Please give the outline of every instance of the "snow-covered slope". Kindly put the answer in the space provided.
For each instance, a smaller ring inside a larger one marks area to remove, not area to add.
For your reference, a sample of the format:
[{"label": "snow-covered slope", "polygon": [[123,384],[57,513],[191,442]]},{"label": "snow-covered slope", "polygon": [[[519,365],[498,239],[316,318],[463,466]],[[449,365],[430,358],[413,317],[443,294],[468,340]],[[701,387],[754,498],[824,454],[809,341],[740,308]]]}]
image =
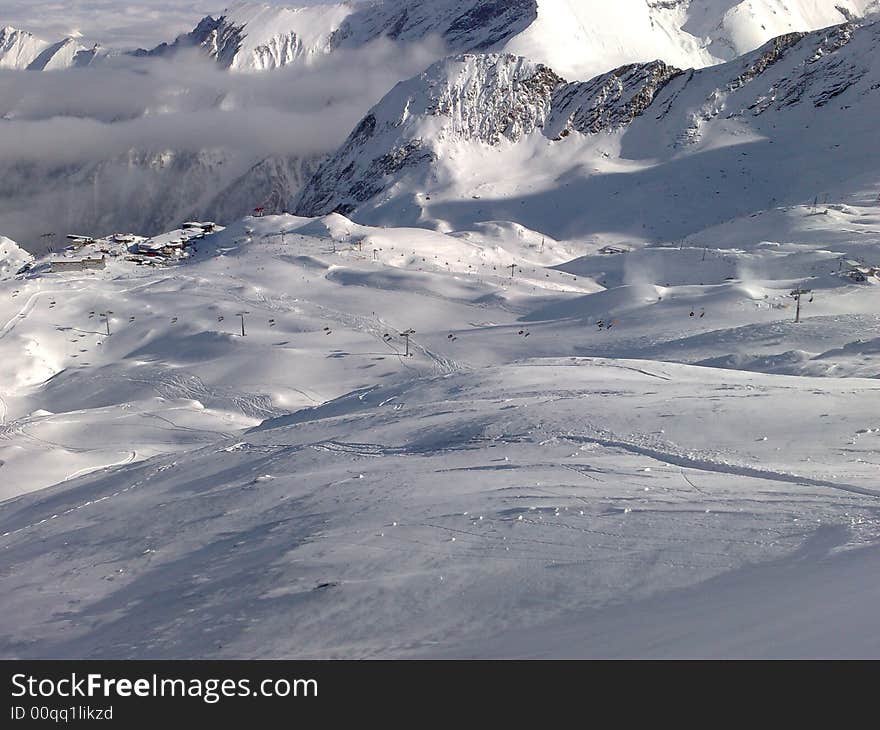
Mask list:
[{"label": "snow-covered slope", "polygon": [[559,238],[614,232],[622,236],[668,241],[737,216],[766,209],[777,202],[802,203],[822,193],[840,200],[868,181],[880,184],[873,120],[880,110],[880,23],[860,27],[846,24],[824,31],[783,36],[735,62],[685,73],[659,62],[625,67],[587,82],[566,83],[549,68],[511,55],[467,55],[441,61],[419,77],[400,84],[361,122],[341,149],[322,166],[301,195],[297,213],[316,216],[336,209],[368,223],[402,222],[454,230],[484,219],[511,219]]},{"label": "snow-covered slope", "polygon": [[57,70],[72,68],[80,68],[90,65],[96,58],[100,58],[102,51],[97,45],[89,48],[83,46],[73,38],[68,38],[50,45],[45,49],[28,65],[27,69],[40,71]]},{"label": "snow-covered slope", "polygon": [[9,277],[17,272],[26,264],[33,260],[33,256],[29,253],[25,251],[12,240],[4,236],[0,235],[0,279],[4,279]]},{"label": "snow-covered slope", "polygon": [[[832,384],[626,362],[568,361],[523,364],[425,380],[411,387],[381,387],[188,453],[87,477],[4,505],[0,517],[6,569],[2,577],[2,612],[0,653],[7,657],[50,658],[390,658],[452,656],[612,656],[873,657],[880,651],[867,602],[876,596],[876,472],[865,466],[833,478],[823,472],[840,467],[827,434],[842,432],[837,406],[861,423],[875,423],[870,406],[871,380]],[[791,434],[791,388],[799,391],[797,415],[820,432]],[[810,598],[805,606],[779,600],[781,583],[786,593]],[[805,614],[813,618],[808,631],[792,632]],[[837,414],[820,429],[820,414]]]},{"label": "snow-covered slope", "polygon": [[409,43],[422,41],[431,36],[439,36],[451,51],[488,51],[500,48],[534,23],[539,16],[539,3],[535,0],[487,0],[480,2],[473,0],[439,0],[435,2],[420,0],[387,0],[363,5],[345,21],[334,40],[337,46],[348,47],[362,45],[381,37]]},{"label": "snow-covered slope", "polygon": [[[341,216],[251,218],[201,239],[189,259],[138,266],[124,250],[138,239],[96,241],[52,261],[107,254],[106,269],[50,272],[45,259],[14,280],[0,281],[0,533],[0,654],[5,657],[159,657],[706,656],[878,656],[870,606],[877,563],[877,393],[880,278],[856,281],[842,265],[851,258],[877,264],[880,226],[873,197],[856,206],[782,208],[723,224],[682,243],[604,255],[596,244],[563,244],[517,225],[495,222],[447,235],[426,230],[364,227]],[[790,291],[797,285],[814,290],[797,325]],[[693,364],[726,357],[728,369]]]},{"label": "snow-covered slope", "polygon": [[753,50],[775,36],[791,32],[813,30],[861,17],[872,3],[867,0],[834,3],[823,0],[635,0],[617,0],[612,3],[595,0],[541,0],[537,21],[524,33],[506,46],[505,50],[549,63],[567,76],[585,78],[618,65],[660,59],[680,67],[699,67],[729,60]]},{"label": "snow-covered slope", "polygon": [[104,52],[96,45],[90,48],[69,37],[55,43],[51,43],[38,38],[30,33],[7,26],[0,30],[0,69],[25,70],[55,70],[87,66]]},{"label": "snow-covered slope", "polygon": [[[427,274],[396,273],[401,251],[436,263],[444,255],[454,269],[498,268],[511,259],[525,263],[561,263],[575,254],[553,244],[537,255],[534,237],[523,231],[498,251],[426,231],[385,231],[360,228],[338,215],[317,222],[285,216],[249,220],[208,238],[194,240],[195,255],[188,265],[167,267],[163,261],[132,256],[139,238],[107,239],[37,261],[32,270],[0,285],[0,395],[7,424],[0,431],[0,499],[61,481],[80,471],[182,449],[300,407],[321,403],[362,386],[365,374],[360,360],[341,357],[325,363],[327,342],[345,340],[347,346],[370,349],[382,324],[369,317],[370,290],[392,290],[381,296],[392,302],[397,285],[417,291],[412,304],[430,303],[438,293],[451,297],[450,309],[461,307],[454,300],[477,298],[498,287],[448,282]],[[55,273],[51,262],[103,257],[108,261],[105,269]],[[394,348],[386,347],[387,363],[377,356],[370,370],[392,380],[401,374]],[[0,247],[13,275],[28,256],[5,238]],[[249,311],[249,340],[234,339],[239,327],[236,313],[243,308]],[[293,285],[316,289],[310,304],[286,293]],[[157,417],[164,407],[174,412],[170,419],[183,426],[169,431],[167,421]],[[372,272],[372,249],[378,261],[394,262],[387,271]],[[303,354],[314,349],[314,371],[303,370]],[[101,312],[109,310],[113,336],[107,337]],[[294,382],[288,378],[294,361],[300,371]],[[323,325],[332,324],[336,336],[329,340]],[[555,274],[557,281],[572,282],[572,274]],[[256,370],[249,358],[257,353],[262,364]],[[105,421],[117,424],[112,432],[103,430]],[[359,301],[343,304],[351,291]],[[183,236],[178,230],[165,239]]]},{"label": "snow-covered slope", "polygon": [[877,4],[867,0],[845,0],[837,3],[813,0],[620,0],[523,0],[507,1],[443,0],[429,3],[410,0],[388,0],[363,9],[348,19],[339,34],[350,44],[386,35],[403,40],[419,40],[429,34],[440,34],[451,51],[510,52],[550,65],[569,78],[588,78],[617,66],[660,59],[682,67],[699,67],[728,60],[754,49],[775,36],[789,32],[813,30],[860,17]]},{"label": "snow-covered slope", "polygon": [[878,8],[875,0],[841,0],[835,3],[815,0],[621,0],[611,3],[601,0],[387,0],[376,2],[297,8],[282,8],[242,2],[216,16],[206,16],[192,32],[149,52],[162,54],[189,47],[202,47],[224,67],[239,70],[267,70],[332,52],[338,48],[356,48],[382,37],[405,43],[418,43],[432,37],[440,38],[451,52],[509,52],[551,65],[568,78],[588,78],[620,65],[658,59],[682,67],[702,67],[749,52],[774,36],[795,31],[809,31],[860,17]]},{"label": "snow-covered slope", "polygon": [[9,26],[0,29],[0,69],[26,69],[49,44],[29,33]]},{"label": "snow-covered slope", "polygon": [[[175,218],[175,228],[148,241],[143,230],[92,240],[35,260],[0,236],[0,656],[7,658],[748,657],[879,657],[872,603],[877,594],[880,325],[880,148],[880,23],[784,35],[730,64],[683,72],[667,61],[647,60],[575,82],[539,59],[555,17],[570,31],[590,8],[615,28],[612,4],[508,3],[449,1],[353,7],[334,33],[324,28],[301,48],[358,46],[386,32],[406,41],[428,34],[499,53],[461,53],[400,84],[362,120],[343,147],[314,174],[299,204],[304,214],[245,218],[225,227],[179,220],[210,211],[284,206],[284,198],[310,171],[310,161],[237,158],[228,151],[136,153],[74,170],[45,161],[0,174],[0,201],[42,226],[48,211],[65,213],[62,187],[72,182],[102,228],[133,219],[156,229]],[[655,21],[674,16],[700,30],[693,53],[719,55],[783,7],[775,2],[673,2],[646,3]],[[308,58],[289,34],[263,56],[243,36],[214,35],[230,67],[259,69],[258,59]],[[828,6],[804,0],[786,5],[790,21],[820,23]],[[251,40],[275,38],[274,11],[265,10],[266,29]],[[538,61],[504,51],[529,40]],[[28,210],[14,202],[29,193],[43,203]]]}]

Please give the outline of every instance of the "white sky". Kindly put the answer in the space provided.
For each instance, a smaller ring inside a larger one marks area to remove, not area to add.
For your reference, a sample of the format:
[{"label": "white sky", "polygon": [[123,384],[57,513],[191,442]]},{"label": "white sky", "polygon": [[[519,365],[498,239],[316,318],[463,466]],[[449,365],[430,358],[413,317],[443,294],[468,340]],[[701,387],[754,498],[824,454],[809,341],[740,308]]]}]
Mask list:
[{"label": "white sky", "polygon": [[[171,41],[179,34],[191,30],[202,16],[220,14],[225,7],[234,4],[236,0],[1,0],[0,5],[0,27],[9,25],[26,30],[47,40],[57,40],[69,35],[82,35],[85,42],[97,42],[110,47],[150,47],[164,41]],[[332,0],[262,0],[268,4],[294,6],[322,4]]]}]

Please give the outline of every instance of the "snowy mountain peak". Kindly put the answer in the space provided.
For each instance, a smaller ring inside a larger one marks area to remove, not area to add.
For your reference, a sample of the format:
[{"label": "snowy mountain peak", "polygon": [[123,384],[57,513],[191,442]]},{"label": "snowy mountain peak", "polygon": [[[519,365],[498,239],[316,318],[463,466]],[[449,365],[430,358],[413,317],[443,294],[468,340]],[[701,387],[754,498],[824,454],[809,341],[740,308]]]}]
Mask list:
[{"label": "snowy mountain peak", "polygon": [[368,114],[335,156],[322,166],[303,192],[297,209],[303,215],[319,215],[334,211],[346,214],[382,191],[391,180],[404,171],[445,157],[444,145],[459,140],[496,146],[505,141],[514,143],[537,131],[552,139],[560,139],[575,131],[587,134],[616,128],[630,122],[650,105],[660,89],[682,72],[661,62],[623,67],[588,82],[569,83],[547,66],[510,54],[463,55],[442,60],[414,79],[400,84]]},{"label": "snowy mountain peak", "polygon": [[69,37],[54,43],[43,40],[26,31],[7,26],[0,31],[0,69],[25,70],[56,70],[89,65],[101,52],[100,46],[86,47],[74,38]]},{"label": "snowy mountain peak", "polygon": [[34,60],[49,44],[29,33],[9,26],[0,29],[0,69],[26,69]]},{"label": "snowy mountain peak", "polygon": [[811,0],[617,0],[613,3],[596,0],[542,0],[535,23],[505,46],[506,50],[543,61],[568,76],[584,79],[613,67],[656,59],[685,68],[706,66],[733,59],[758,47],[772,38],[786,33],[810,31],[862,17],[874,3],[870,0],[842,0],[838,2],[818,2]]},{"label": "snowy mountain peak", "polygon": [[[701,216],[707,224],[765,207],[774,199],[804,200],[831,183],[818,169],[835,169],[843,176],[873,174],[872,162],[865,154],[880,100],[880,23],[861,25],[847,23],[821,31],[787,34],[728,64],[684,72],[661,61],[624,66],[585,82],[566,82],[552,68],[512,55],[465,55],[442,61],[415,78],[398,85],[364,119],[341,148],[319,170],[303,190],[295,209],[302,216],[338,211],[361,222],[380,223],[392,215],[414,225],[461,227],[482,220],[512,219],[558,237],[600,226],[620,226],[619,220],[608,220],[599,202],[605,196],[633,196],[625,175],[605,175],[609,167],[620,172],[666,165],[696,169],[687,179],[713,182],[675,191],[664,181],[654,193],[672,210],[685,205],[696,208],[687,221],[675,216],[660,236],[678,236]],[[594,191],[589,203],[574,196],[568,215],[548,222],[545,207],[529,192],[539,187],[558,192],[562,183]],[[750,153],[733,151],[750,143],[768,147],[748,174],[767,183],[742,187],[740,176],[730,175]],[[796,140],[811,134],[828,159],[825,167],[810,164]],[[717,203],[725,193],[737,209],[728,211]],[[835,161],[850,144],[846,167]],[[535,218],[522,219],[533,204]],[[778,179],[782,169],[798,173]]]},{"label": "snowy mountain peak", "polygon": [[332,38],[344,18],[353,12],[351,6],[343,3],[337,4],[291,8],[252,3],[239,3],[227,9],[217,18],[210,16],[204,17],[193,31],[176,39],[172,44],[164,44],[146,53],[153,55],[163,55],[187,48],[200,48],[225,68],[240,71],[258,71],[275,69],[300,60],[307,62],[312,56],[329,52]]}]

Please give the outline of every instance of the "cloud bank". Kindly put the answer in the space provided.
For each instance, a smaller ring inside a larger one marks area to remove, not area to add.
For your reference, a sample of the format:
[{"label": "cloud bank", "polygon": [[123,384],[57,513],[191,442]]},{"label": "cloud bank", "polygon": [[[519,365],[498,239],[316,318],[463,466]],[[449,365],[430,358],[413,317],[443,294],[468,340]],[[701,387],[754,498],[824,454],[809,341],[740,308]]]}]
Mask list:
[{"label": "cloud bank", "polygon": [[49,73],[0,71],[0,162],[52,162],[62,164],[108,159],[132,149],[195,151],[211,147],[227,147],[259,157],[282,155],[313,155],[334,151],[360,119],[398,80],[417,74],[444,53],[439,41],[402,48],[383,39],[363,49],[337,52],[309,65],[298,65],[263,74],[230,74],[194,52],[168,60],[119,57],[96,67]]},{"label": "cloud bank", "polygon": [[9,25],[25,30],[47,40],[57,40],[66,36],[81,37],[87,42],[100,44],[114,48],[131,48],[154,45],[190,30],[200,18],[222,9],[227,4],[222,0],[198,0],[191,2],[180,0],[65,0],[5,0],[0,11],[0,26]]},{"label": "cloud bank", "polygon": [[[209,200],[263,159],[313,159],[335,151],[368,110],[401,79],[415,75],[446,53],[439,40],[404,47],[383,39],[363,48],[333,53],[308,65],[298,64],[264,74],[237,74],[225,72],[194,50],[169,59],[120,56],[94,67],[43,73],[20,71],[0,71],[0,231],[29,248],[45,229],[66,233],[70,227],[98,234],[122,229],[149,233],[191,210],[210,209]],[[151,157],[169,152],[179,161],[184,154],[200,156],[197,164],[212,166],[193,183],[187,182],[188,169],[164,170]],[[171,183],[181,190],[171,202],[164,198]]]}]

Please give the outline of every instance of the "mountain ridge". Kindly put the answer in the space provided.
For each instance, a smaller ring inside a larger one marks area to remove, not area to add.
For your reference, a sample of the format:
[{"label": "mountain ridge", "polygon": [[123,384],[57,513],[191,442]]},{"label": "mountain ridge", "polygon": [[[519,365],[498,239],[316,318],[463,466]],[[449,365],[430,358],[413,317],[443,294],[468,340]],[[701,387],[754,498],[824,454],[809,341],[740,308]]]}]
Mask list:
[{"label": "mountain ridge", "polygon": [[[122,227],[153,235],[191,216],[232,220],[266,201],[277,210],[352,211],[382,192],[386,173],[403,174],[435,159],[433,152],[413,138],[377,153],[375,170],[358,172],[350,196],[319,180],[304,190],[321,158],[295,159],[291,156],[236,158],[235,150],[132,149],[126,154],[81,162],[73,166],[23,163],[4,166],[9,202],[0,222],[5,232],[25,243],[46,232],[44,223],[37,231],[33,222],[38,210],[64,211],[55,231],[60,234],[70,227],[102,234]],[[543,65],[559,79],[574,79],[553,98],[553,114],[540,122],[549,142],[576,132],[595,134],[629,118],[655,96],[647,86],[641,87],[638,74],[650,74],[654,56],[643,62],[621,64],[583,81],[542,60],[548,18],[569,19],[595,3],[520,0],[515,4],[449,0],[431,4],[413,0],[388,0],[363,6],[343,4],[307,9],[277,8],[259,4],[239,4],[220,18],[237,17],[239,21],[224,24],[211,16],[200,23],[201,33],[221,65],[253,71],[310,62],[334,53],[364,49],[379,38],[392,36],[402,43],[416,43],[434,33],[441,35],[448,47],[501,47],[500,55],[511,53],[507,47],[538,52],[528,63]],[[724,17],[749,3],[692,2],[644,3],[638,6],[659,13],[698,34],[705,34],[722,8]],[[413,201],[405,207],[408,224],[445,227],[450,216],[431,205],[433,212]],[[813,24],[832,15],[806,13],[820,6],[799,0],[784,22]],[[78,57],[94,65],[104,56],[104,50],[70,53],[72,41],[50,56],[72,64]],[[841,2],[840,7],[855,18],[877,6],[876,1]],[[277,18],[306,23],[305,32],[279,37]],[[441,178],[447,174],[448,160],[443,159],[426,175]],[[500,204],[495,211],[517,219],[520,211]],[[752,8],[773,8],[775,0],[750,0]],[[491,122],[502,136],[506,122],[493,112]],[[687,121],[674,133],[687,140],[692,122]],[[28,51],[35,58],[51,47],[42,42]],[[39,183],[42,193],[20,201],[19,197]],[[663,57],[662,65],[671,70],[688,67]],[[344,181],[356,174],[345,165],[337,169]],[[720,94],[727,94],[728,79],[718,83]],[[616,58],[613,44],[598,48]],[[366,112],[372,96],[350,118]],[[574,156],[589,169],[594,166],[587,157]],[[137,205],[122,195],[142,195]],[[559,42],[559,50],[569,54],[572,46]],[[603,5],[610,15],[596,15],[597,20],[617,17]],[[166,45],[156,56],[175,52]],[[559,169],[568,169],[570,161],[562,159]],[[693,113],[702,115],[703,99]],[[13,58],[9,42],[5,58]],[[420,181],[415,189],[430,189]],[[22,57],[20,36],[16,52]],[[642,37],[635,33],[634,48]]]},{"label": "mountain ridge", "polygon": [[[841,185],[847,175],[871,174],[866,125],[877,109],[880,72],[874,60],[880,48],[880,22],[861,26],[845,24],[822,31],[784,35],[738,60],[707,69],[683,71],[659,62],[626,66],[587,82],[566,82],[550,68],[512,55],[464,55],[438,62],[425,73],[399,85],[369,113],[336,154],[322,166],[300,194],[294,210],[301,215],[320,215],[337,211],[369,224],[387,223],[389,216],[400,215],[410,225],[459,228],[466,222],[457,216],[467,209],[468,224],[480,217],[515,220],[553,235],[565,235],[580,225],[590,230],[581,213],[573,214],[564,232],[557,221],[550,230],[517,217],[526,210],[535,185],[546,185],[546,195],[568,188],[586,190],[602,182],[613,187],[587,195],[584,207],[594,207],[607,196],[630,195],[621,174],[634,169],[659,171],[664,165],[694,165],[696,175],[714,184],[679,191],[724,214],[745,212],[724,207],[750,197],[735,192],[728,168],[742,168],[733,149],[755,144],[768,147],[780,169],[812,171],[785,184],[760,158],[751,174],[766,176],[768,188],[778,187],[777,199],[800,203],[811,194],[802,188],[815,178],[818,192],[832,187],[820,181],[809,150],[816,145]],[[790,156],[777,160],[773,145],[790,150]],[[656,232],[660,236],[687,233],[680,227]],[[511,178],[521,178],[520,188],[506,186]],[[852,156],[841,165],[833,161],[845,153]],[[796,132],[804,137],[804,148],[798,148]],[[866,147],[859,161],[858,145]]]},{"label": "mountain ridge", "polygon": [[249,2],[237,3],[216,16],[206,16],[190,33],[141,54],[164,55],[185,48],[200,48],[225,68],[242,71],[268,70],[330,54],[339,49],[359,48],[381,38],[404,43],[421,43],[432,37],[441,39],[450,53],[510,52],[551,66],[570,78],[587,79],[618,66],[660,59],[682,67],[702,67],[730,60],[756,48],[776,36],[795,31],[808,31],[856,19],[880,10],[878,0],[842,0],[832,5],[803,0],[619,0],[612,4],[599,0],[378,0],[361,4],[343,3],[302,8],[287,8]]}]

